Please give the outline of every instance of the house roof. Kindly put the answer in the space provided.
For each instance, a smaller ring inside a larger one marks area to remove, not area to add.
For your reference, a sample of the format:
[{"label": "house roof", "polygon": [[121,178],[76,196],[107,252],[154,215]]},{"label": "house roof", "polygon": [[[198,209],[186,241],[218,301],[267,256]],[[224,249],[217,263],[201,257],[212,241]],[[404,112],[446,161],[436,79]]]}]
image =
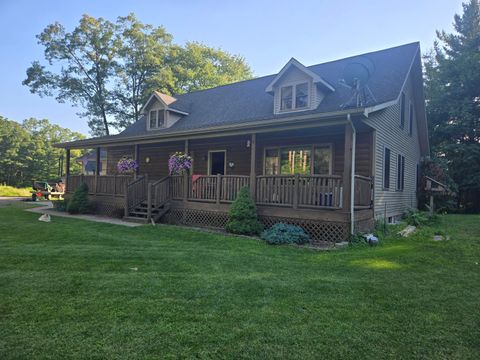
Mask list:
[{"label": "house roof", "polygon": [[[96,139],[100,143],[105,139],[111,141],[116,139],[121,140],[155,134],[162,135],[180,133],[190,130],[201,131],[205,129],[223,126],[247,125],[251,123],[267,120],[280,120],[285,118],[292,117],[292,113],[280,114],[273,114],[273,95],[265,91],[279,74],[274,74],[203,90],[195,91],[166,98],[164,103],[172,99],[176,99],[168,107],[189,113],[168,128],[147,131],[145,115],[119,134]],[[306,67],[310,71],[335,88],[335,91],[328,93],[316,109],[296,112],[297,116],[314,114],[333,113],[342,110],[342,106],[350,100],[352,95],[352,90],[340,83],[345,67],[350,63],[362,57],[368,58],[373,65],[375,69],[368,82],[368,86],[374,98],[374,102],[367,106],[374,108],[381,104],[397,101],[415,57],[419,49],[419,42],[412,43]],[[74,142],[79,145],[83,142],[89,143],[95,139],[86,139]]]}]

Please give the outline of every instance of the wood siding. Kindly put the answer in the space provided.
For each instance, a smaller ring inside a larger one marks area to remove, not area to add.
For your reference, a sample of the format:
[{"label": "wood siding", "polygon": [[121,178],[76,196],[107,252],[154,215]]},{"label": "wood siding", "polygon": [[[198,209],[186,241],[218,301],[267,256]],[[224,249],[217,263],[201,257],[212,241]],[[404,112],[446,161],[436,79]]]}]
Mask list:
[{"label": "wood siding", "polygon": [[[386,208],[386,217],[399,217],[410,208],[417,208],[416,181],[416,170],[421,158],[420,147],[417,127],[416,116],[414,116],[412,136],[409,135],[409,113],[408,108],[410,100],[413,101],[414,96],[412,84],[410,79],[408,79],[404,89],[406,101],[405,104],[405,125],[403,129],[400,126],[400,115],[401,111],[400,102],[386,109],[370,115],[370,117],[363,121],[375,129],[375,187],[374,191],[375,197],[374,203],[375,217],[380,218],[385,216],[385,206]],[[391,150],[390,167],[390,185],[389,189],[383,189],[383,174],[384,170],[383,159],[385,146]],[[399,154],[405,157],[405,164],[404,191],[396,191],[397,183],[397,163]]]},{"label": "wood siding", "polygon": [[118,174],[117,168],[117,164],[120,159],[124,156],[129,156],[133,158],[134,156],[134,146],[124,146],[120,147],[111,147],[107,148],[107,175],[114,175]]}]

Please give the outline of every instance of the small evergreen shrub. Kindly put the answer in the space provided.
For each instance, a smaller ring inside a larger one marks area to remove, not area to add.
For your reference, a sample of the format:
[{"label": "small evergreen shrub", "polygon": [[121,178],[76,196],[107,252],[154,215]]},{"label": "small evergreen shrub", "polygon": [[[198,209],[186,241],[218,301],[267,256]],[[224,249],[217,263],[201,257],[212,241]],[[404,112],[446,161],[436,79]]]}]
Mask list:
[{"label": "small evergreen shrub", "polygon": [[67,211],[71,214],[83,214],[88,213],[92,211],[92,207],[88,199],[88,186],[83,182],[75,191],[68,203],[67,207]]},{"label": "small evergreen shrub", "polygon": [[249,235],[259,235],[263,228],[262,224],[258,221],[255,204],[251,198],[248,187],[243,187],[239,192],[231,207],[229,215],[229,220],[226,225],[226,231],[236,234]]},{"label": "small evergreen shrub", "polygon": [[54,209],[58,211],[65,212],[67,211],[68,202],[64,199],[60,199],[62,200],[52,201],[52,202]]},{"label": "small evergreen shrub", "polygon": [[261,238],[269,244],[275,245],[284,244],[304,244],[309,242],[309,235],[301,227],[293,225],[282,223],[277,223],[270,228],[262,232]]}]

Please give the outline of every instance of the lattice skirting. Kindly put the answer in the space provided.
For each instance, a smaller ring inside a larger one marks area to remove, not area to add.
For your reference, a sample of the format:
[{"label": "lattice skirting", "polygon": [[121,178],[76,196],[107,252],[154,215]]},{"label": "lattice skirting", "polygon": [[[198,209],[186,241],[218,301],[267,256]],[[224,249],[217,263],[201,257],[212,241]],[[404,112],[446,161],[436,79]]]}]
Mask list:
[{"label": "lattice skirting", "polygon": [[124,197],[103,196],[99,195],[97,197],[89,195],[89,199],[94,205],[96,215],[97,214],[105,215],[110,217],[121,218],[124,216]]},{"label": "lattice skirting", "polygon": [[[324,245],[327,243],[332,245],[336,242],[347,240],[349,236],[349,223],[315,220],[305,220],[289,218],[269,216],[262,216],[258,219],[264,224],[265,228],[269,228],[276,223],[282,222],[300,226],[309,234],[313,245]],[[224,228],[228,220],[228,214],[224,213],[204,210],[186,209],[171,209],[168,213],[164,215],[161,221],[169,224],[184,225],[215,228]]]}]

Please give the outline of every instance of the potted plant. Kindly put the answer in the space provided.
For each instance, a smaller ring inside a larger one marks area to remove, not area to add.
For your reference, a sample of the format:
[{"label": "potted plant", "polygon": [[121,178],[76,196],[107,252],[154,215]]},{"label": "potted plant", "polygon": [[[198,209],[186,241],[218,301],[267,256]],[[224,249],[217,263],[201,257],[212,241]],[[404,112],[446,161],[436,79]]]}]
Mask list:
[{"label": "potted plant", "polygon": [[138,167],[138,163],[133,159],[125,156],[117,162],[117,171],[121,174],[133,174],[136,170]]},{"label": "potted plant", "polygon": [[176,152],[176,153],[170,156],[168,163],[169,171],[170,175],[179,175],[183,173],[192,167],[192,158],[188,155],[184,153],[180,152]]}]

